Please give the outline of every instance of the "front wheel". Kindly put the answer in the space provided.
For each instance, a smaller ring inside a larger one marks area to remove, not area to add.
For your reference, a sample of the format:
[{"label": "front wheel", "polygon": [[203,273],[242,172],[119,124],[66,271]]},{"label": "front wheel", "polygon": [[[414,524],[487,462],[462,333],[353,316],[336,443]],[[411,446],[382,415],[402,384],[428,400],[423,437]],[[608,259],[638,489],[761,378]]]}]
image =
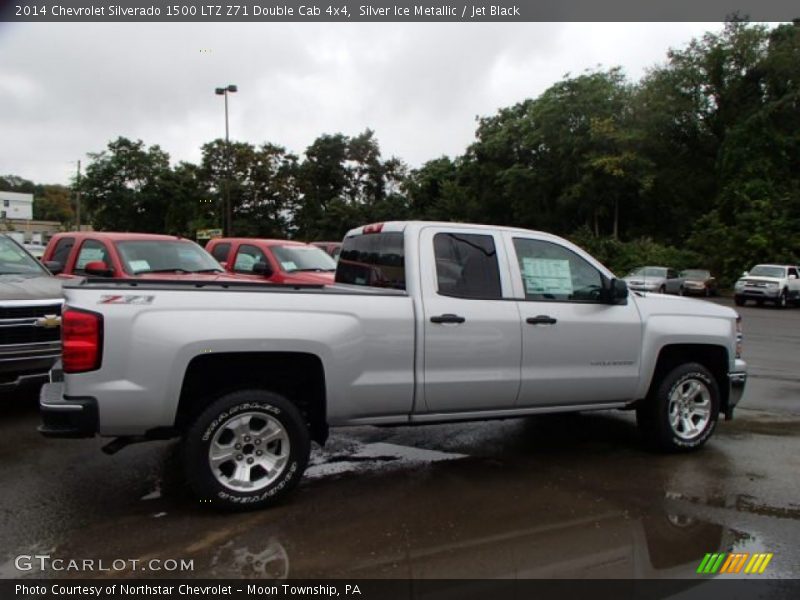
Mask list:
[{"label": "front wheel", "polygon": [[637,409],[637,422],[647,443],[662,451],[677,452],[694,450],[703,446],[713,433],[719,416],[720,396],[716,381],[707,368],[698,363],[688,363],[676,367],[664,376],[650,396],[644,400]]},{"label": "front wheel", "polygon": [[734,301],[736,306],[744,306],[746,302],[745,298],[738,295],[734,297]]},{"label": "front wheel", "polygon": [[227,510],[242,510],[259,508],[275,503],[298,483],[307,465],[310,449],[309,433],[305,422],[294,404],[281,395],[262,390],[243,390],[224,395],[212,403],[194,422],[184,436],[184,467],[188,483],[201,501]]},{"label": "front wheel", "polygon": [[787,307],[788,303],[788,294],[786,289],[783,289],[779,297],[776,302],[777,307],[782,309]]},{"label": "front wheel", "polygon": [[661,285],[657,293],[664,294],[666,293],[666,289],[665,285]]}]

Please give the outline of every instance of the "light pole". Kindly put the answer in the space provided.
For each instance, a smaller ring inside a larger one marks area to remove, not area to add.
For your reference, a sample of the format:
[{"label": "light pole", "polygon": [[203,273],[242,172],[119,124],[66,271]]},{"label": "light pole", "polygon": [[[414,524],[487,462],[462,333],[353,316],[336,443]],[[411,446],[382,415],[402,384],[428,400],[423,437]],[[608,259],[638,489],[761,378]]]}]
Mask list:
[{"label": "light pole", "polygon": [[238,92],[237,85],[229,84],[228,86],[215,89],[215,94],[224,96],[225,102],[225,132],[226,154],[226,168],[225,189],[223,227],[225,236],[229,237],[233,235],[232,226],[232,215],[229,190],[230,166],[229,124],[228,119],[228,94]]}]

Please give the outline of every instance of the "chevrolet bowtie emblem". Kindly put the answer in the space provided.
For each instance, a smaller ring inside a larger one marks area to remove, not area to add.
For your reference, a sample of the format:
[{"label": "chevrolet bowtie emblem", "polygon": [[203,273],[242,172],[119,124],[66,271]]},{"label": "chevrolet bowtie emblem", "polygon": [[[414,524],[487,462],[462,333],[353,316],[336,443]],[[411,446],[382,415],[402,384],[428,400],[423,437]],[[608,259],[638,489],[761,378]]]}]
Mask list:
[{"label": "chevrolet bowtie emblem", "polygon": [[34,327],[49,328],[56,328],[60,326],[61,322],[61,317],[57,315],[46,315],[39,318],[34,322]]}]

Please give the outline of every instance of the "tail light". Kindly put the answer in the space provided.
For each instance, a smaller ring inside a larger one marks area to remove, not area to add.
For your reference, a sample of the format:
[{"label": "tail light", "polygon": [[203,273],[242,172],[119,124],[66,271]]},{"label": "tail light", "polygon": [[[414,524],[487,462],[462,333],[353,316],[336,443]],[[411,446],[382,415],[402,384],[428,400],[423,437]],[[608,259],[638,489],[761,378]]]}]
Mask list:
[{"label": "tail light", "polygon": [[741,316],[737,315],[736,324],[736,337],[735,358],[741,358],[742,351],[743,333],[742,329]]},{"label": "tail light", "polygon": [[102,355],[103,321],[102,315],[92,312],[70,308],[66,308],[62,315],[62,357],[63,369],[65,373],[80,373],[98,369],[101,365]]}]

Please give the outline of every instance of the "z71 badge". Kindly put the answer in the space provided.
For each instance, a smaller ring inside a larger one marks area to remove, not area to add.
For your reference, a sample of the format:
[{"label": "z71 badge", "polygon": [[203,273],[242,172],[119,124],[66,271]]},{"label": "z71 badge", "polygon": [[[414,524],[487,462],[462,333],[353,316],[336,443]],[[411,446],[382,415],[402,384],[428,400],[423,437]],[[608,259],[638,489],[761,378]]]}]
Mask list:
[{"label": "z71 badge", "polygon": [[152,304],[154,297],[153,295],[103,295],[98,302],[98,304],[122,304],[145,305]]}]

